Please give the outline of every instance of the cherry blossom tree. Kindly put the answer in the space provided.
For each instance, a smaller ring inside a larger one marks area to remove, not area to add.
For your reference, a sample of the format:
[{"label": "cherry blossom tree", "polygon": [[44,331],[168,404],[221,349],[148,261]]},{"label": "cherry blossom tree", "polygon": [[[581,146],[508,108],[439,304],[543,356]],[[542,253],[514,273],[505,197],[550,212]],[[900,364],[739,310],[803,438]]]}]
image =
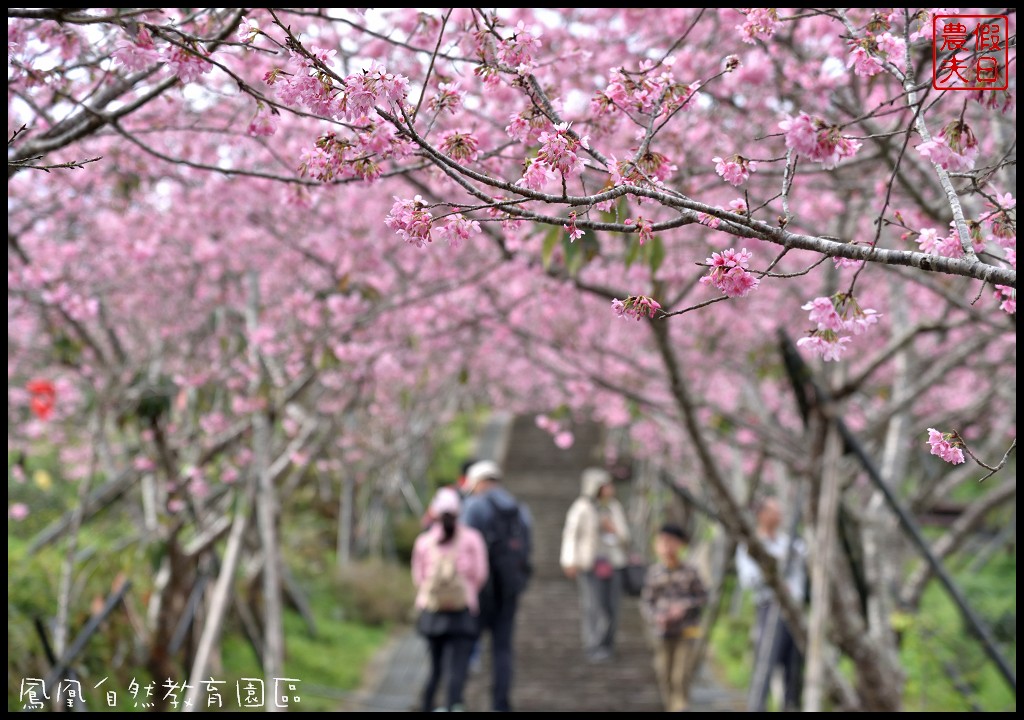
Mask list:
[{"label": "cherry blossom tree", "polygon": [[[932,87],[933,10],[663,9],[354,9],[10,9],[9,25],[9,447],[27,452],[41,439],[58,447],[69,480],[92,473],[137,488],[144,519],[139,542],[160,531],[168,550],[150,642],[154,672],[171,660],[156,652],[230,517],[242,538],[245,520],[227,509],[237,493],[255,506],[266,567],[278,564],[275,522],[309,467],[367,478],[367,492],[396,492],[437,426],[477,403],[538,415],[560,445],[570,445],[573,421],[589,418],[629,432],[633,453],[708,491],[729,536],[752,546],[802,639],[805,622],[757,540],[741,497],[753,482],[805,483],[817,497],[826,467],[837,467],[843,507],[857,514],[864,548],[894,542],[885,509],[858,469],[828,456],[825,427],[805,427],[779,354],[779,332],[789,335],[831,391],[832,405],[878,454],[886,479],[906,478],[910,504],[921,510],[977,476],[979,463],[994,475],[1015,447],[1015,76],[1006,91],[942,92]],[[830,688],[843,708],[899,709],[902,676],[885,610],[911,556],[870,554],[870,597],[856,598],[846,568],[832,572],[832,642],[856,663],[855,687],[833,672]],[[978,518],[1016,496],[998,484],[976,504]],[[960,546],[962,532],[935,544],[943,556]],[[264,595],[279,597],[283,583],[264,573]],[[903,594],[919,598],[920,572]],[[270,668],[283,652],[268,642]]]}]

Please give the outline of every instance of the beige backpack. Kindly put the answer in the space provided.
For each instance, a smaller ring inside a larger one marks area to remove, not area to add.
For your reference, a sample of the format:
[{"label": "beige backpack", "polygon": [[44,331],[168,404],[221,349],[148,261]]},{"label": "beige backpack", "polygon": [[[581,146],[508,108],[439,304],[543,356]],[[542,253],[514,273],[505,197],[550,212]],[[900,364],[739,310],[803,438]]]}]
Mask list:
[{"label": "beige backpack", "polygon": [[424,584],[425,606],[427,610],[434,612],[449,612],[462,610],[467,608],[465,582],[458,572],[456,565],[456,543],[453,539],[450,550],[434,545],[431,554],[431,568]]}]

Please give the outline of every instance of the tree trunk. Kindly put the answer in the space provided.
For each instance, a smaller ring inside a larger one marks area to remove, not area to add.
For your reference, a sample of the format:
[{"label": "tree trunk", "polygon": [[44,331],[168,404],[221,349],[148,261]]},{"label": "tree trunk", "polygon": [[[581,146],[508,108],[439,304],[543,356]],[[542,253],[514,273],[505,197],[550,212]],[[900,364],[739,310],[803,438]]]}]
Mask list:
[{"label": "tree trunk", "polygon": [[224,616],[233,595],[234,574],[239,562],[257,485],[257,478],[250,474],[247,480],[244,493],[240,496],[221,568],[210,601],[209,609],[189,678],[195,679],[185,698],[182,710],[186,712],[202,711],[198,703],[199,694],[204,690],[201,680],[206,678],[208,671],[208,665],[218,643]]},{"label": "tree trunk", "polygon": [[806,681],[803,708],[804,712],[822,712],[825,695],[825,649],[827,622],[829,611],[829,568],[833,563],[833,552],[839,495],[841,446],[836,429],[829,423],[826,429],[825,445],[821,460],[821,484],[816,515],[815,538],[810,570],[811,596],[806,657]]}]

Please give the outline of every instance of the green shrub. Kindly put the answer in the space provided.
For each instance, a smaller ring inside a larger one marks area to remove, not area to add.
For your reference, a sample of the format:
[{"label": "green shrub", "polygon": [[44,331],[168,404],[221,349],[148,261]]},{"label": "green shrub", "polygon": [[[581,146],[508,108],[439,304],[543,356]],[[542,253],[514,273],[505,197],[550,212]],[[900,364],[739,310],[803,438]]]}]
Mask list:
[{"label": "green shrub", "polygon": [[346,615],[345,619],[376,626],[407,622],[411,616],[414,599],[414,591],[408,566],[376,560],[367,560],[355,563],[338,572],[337,580],[339,603]]},{"label": "green shrub", "polygon": [[407,566],[411,563],[412,552],[415,541],[422,530],[419,518],[407,515],[397,519],[393,523],[393,540],[398,561]]}]

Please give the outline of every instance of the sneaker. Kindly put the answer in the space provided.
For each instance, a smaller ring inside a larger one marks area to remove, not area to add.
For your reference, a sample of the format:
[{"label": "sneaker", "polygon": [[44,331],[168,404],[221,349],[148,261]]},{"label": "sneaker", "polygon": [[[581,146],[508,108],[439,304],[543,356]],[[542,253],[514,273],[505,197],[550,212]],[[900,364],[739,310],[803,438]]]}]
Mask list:
[{"label": "sneaker", "polygon": [[598,648],[587,653],[587,660],[592,663],[599,663],[607,661],[611,658],[611,652],[604,648]]}]

